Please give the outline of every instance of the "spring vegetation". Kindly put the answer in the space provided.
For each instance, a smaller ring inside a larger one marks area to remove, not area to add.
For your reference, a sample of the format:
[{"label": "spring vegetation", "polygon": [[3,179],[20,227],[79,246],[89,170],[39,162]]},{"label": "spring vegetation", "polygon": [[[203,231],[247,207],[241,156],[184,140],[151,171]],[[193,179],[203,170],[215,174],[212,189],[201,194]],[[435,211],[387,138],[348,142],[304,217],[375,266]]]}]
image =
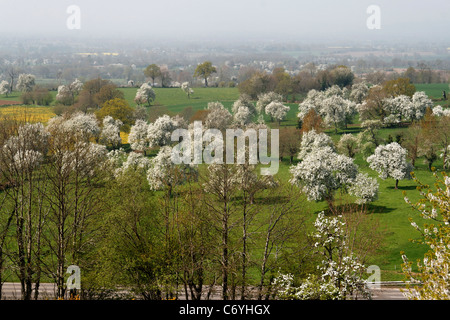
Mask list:
[{"label": "spring vegetation", "polygon": [[[20,282],[22,300],[39,299],[39,284],[50,282],[56,284],[56,297],[62,299],[76,294],[82,299],[212,299],[340,299],[371,298],[366,282],[370,265],[403,258],[401,276],[412,283],[407,297],[421,299],[448,298],[449,232],[448,228],[450,180],[442,171],[450,167],[450,113],[444,102],[439,104],[403,77],[373,84],[356,78],[348,67],[338,66],[304,79],[291,77],[280,70],[272,74],[257,73],[234,88],[235,98],[219,98],[221,88],[197,88],[186,82],[175,88],[156,90],[154,82],[163,75],[156,65],[151,65],[143,71],[149,80],[134,88],[118,88],[112,82],[98,78],[83,82],[76,79],[70,84],[60,86],[55,95],[39,87],[32,74],[19,75],[16,87],[24,104],[45,106],[54,113],[43,121],[25,108],[13,113],[0,111],[0,299],[4,282]],[[273,176],[262,176],[259,169],[265,165],[239,164],[175,164],[170,160],[174,145],[170,135],[177,128],[187,129],[194,135],[193,121],[202,121],[204,129],[280,129],[280,172]],[[408,224],[412,215],[411,226],[403,227],[402,241],[413,233],[415,242],[423,243],[428,250],[416,249],[412,243],[401,249],[392,245],[392,224]],[[402,193],[405,215],[389,222],[389,194]],[[67,269],[72,264],[81,269],[81,289],[70,292],[66,289]],[[211,75],[217,70],[206,61],[194,72],[207,86]],[[161,107],[162,95],[170,91],[178,99],[173,108],[170,102]],[[7,81],[0,84],[0,95],[14,95]],[[194,97],[209,92],[208,101],[195,102]],[[419,261],[416,265],[407,258],[410,248]]]}]

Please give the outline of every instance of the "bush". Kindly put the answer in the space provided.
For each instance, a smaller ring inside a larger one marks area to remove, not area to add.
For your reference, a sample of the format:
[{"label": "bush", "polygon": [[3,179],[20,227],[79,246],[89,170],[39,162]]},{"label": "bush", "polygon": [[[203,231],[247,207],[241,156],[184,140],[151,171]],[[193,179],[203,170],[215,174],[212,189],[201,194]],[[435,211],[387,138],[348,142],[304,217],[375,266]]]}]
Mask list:
[{"label": "bush", "polygon": [[23,104],[29,105],[33,104],[37,105],[48,106],[53,102],[53,97],[49,90],[38,86],[35,86],[33,90],[29,92],[24,92],[21,97],[21,100]]}]

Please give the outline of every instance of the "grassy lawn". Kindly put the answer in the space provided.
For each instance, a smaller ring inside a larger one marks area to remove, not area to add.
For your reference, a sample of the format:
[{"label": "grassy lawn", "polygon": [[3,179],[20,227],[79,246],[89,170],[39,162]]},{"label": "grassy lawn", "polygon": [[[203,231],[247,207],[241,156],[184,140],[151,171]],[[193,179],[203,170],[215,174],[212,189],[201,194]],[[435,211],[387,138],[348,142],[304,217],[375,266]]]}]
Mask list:
[{"label": "grassy lawn", "polygon": [[[194,93],[189,99],[187,96],[180,88],[154,88],[156,96],[156,101],[152,104],[155,106],[165,106],[172,112],[176,113],[180,112],[187,107],[191,107],[195,110],[206,109],[208,102],[218,101],[222,103],[227,107],[230,107],[239,97],[239,92],[237,88],[194,88]],[[133,101],[136,94],[137,88],[120,88],[120,90],[124,92],[125,100],[132,106],[136,106],[136,103]]]}]

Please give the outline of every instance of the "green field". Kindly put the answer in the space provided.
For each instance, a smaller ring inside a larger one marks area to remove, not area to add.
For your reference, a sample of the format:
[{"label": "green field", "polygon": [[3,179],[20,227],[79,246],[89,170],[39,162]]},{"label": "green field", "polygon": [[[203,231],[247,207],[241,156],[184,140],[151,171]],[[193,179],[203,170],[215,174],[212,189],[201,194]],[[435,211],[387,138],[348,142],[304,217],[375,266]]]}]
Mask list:
[{"label": "green field", "polygon": [[[154,88],[156,98],[153,104],[155,106],[165,106],[172,112],[176,113],[180,112],[187,107],[191,107],[195,110],[206,109],[208,102],[220,101],[222,103],[227,107],[231,106],[233,102],[239,98],[239,92],[237,88],[194,88],[194,93],[190,98],[179,88]],[[124,97],[131,106],[135,106],[137,104],[133,101],[136,94],[137,88],[121,88],[120,90],[124,92]]]}]

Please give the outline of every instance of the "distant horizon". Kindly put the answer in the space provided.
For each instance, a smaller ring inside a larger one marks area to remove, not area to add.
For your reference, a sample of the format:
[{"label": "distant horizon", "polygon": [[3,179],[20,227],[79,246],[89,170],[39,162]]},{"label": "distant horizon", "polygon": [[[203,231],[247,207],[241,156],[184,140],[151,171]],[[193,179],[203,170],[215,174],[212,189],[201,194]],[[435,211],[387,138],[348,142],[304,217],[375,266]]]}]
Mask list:
[{"label": "distant horizon", "polygon": [[[420,42],[450,42],[447,36],[450,25],[450,2],[445,0],[430,0],[426,2],[415,0],[398,0],[394,2],[386,0],[369,1],[365,0],[349,0],[339,1],[325,0],[313,2],[293,0],[229,0],[225,2],[216,0],[193,0],[188,3],[181,0],[168,0],[163,2],[130,0],[126,2],[98,0],[90,2],[86,0],[44,0],[37,2],[22,0],[4,0],[2,4],[2,12],[6,13],[0,21],[0,37],[9,37],[20,39],[25,37],[40,38],[63,38],[68,41],[72,40],[107,39],[166,42],[255,42],[286,41],[314,43],[341,43],[358,41],[415,43]],[[380,7],[380,29],[372,30],[367,27],[367,21],[371,15],[367,10],[371,4]],[[74,4],[79,9],[79,29],[69,29],[67,25],[72,14],[66,10]]]}]

